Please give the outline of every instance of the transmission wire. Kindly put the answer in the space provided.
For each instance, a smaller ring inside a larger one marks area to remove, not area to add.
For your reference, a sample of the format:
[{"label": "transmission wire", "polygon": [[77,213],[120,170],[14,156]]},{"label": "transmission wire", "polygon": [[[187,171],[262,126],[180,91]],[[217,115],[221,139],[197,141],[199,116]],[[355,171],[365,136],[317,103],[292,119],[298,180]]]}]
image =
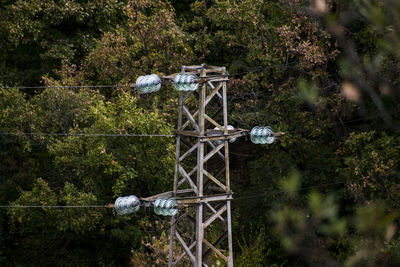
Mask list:
[{"label": "transmission wire", "polygon": [[266,192],[254,195],[250,195],[237,198],[232,199],[234,200],[240,200],[247,199],[258,198],[264,196],[268,194],[274,194],[289,193],[302,191],[311,189],[315,188],[319,188],[321,187],[347,183],[349,181],[339,181],[341,182],[337,182],[322,184],[311,186],[304,187],[294,190],[280,190],[272,192]]},{"label": "transmission wire", "polygon": [[30,132],[20,132],[22,133],[14,132],[0,132],[0,135],[12,135],[14,136],[25,135],[52,136],[73,136],[94,137],[173,137],[176,135],[170,134],[115,134],[97,133],[93,134],[77,133],[76,134],[72,133],[48,133],[40,132],[36,133]]},{"label": "transmission wire", "polygon": [[[112,208],[109,203],[105,205],[25,205],[27,206],[21,205],[0,205],[0,208]],[[236,201],[245,199],[258,198],[264,196],[268,194],[277,193],[285,193],[296,192],[327,186],[346,183],[349,181],[342,181],[340,182],[328,183],[316,185],[312,186],[304,187],[294,190],[281,190],[273,192],[266,192],[259,194],[255,195],[253,194],[237,198],[234,198],[230,201]],[[192,198],[194,197],[182,197],[177,199],[181,199]]]},{"label": "transmission wire", "polygon": [[[86,88],[111,88],[126,87],[135,88],[137,84],[133,83],[129,85],[125,84],[98,85],[66,85],[44,86],[0,86],[0,89],[63,89]],[[270,66],[260,67],[247,67],[247,71],[232,74],[222,75],[226,77],[231,77],[242,76],[251,73],[255,73],[268,69],[294,64],[297,62],[291,62],[293,63],[283,64],[278,64]]]},{"label": "transmission wire", "polygon": [[112,85],[69,85],[61,86],[63,85],[57,86],[0,86],[1,89],[65,89],[84,88],[109,88],[128,87],[135,87],[135,85],[121,85],[116,84]]},{"label": "transmission wire", "polygon": [[[68,136],[97,137],[175,137],[175,134],[115,134],[97,133],[91,134],[79,133],[73,134],[75,133],[50,133],[40,132],[36,133],[32,132],[0,132],[0,135],[11,135],[15,136],[26,135],[51,136]],[[319,127],[326,128],[336,126],[340,126],[340,125],[352,122],[366,120],[376,118],[380,115],[372,116],[345,121],[341,123],[333,123]],[[246,156],[251,156],[249,155],[241,155],[237,153],[231,152],[235,155]],[[294,133],[301,133],[307,130],[297,131]]]},{"label": "transmission wire", "polygon": [[106,205],[0,205],[0,208],[57,208],[55,209],[62,208],[111,208],[110,206]]}]

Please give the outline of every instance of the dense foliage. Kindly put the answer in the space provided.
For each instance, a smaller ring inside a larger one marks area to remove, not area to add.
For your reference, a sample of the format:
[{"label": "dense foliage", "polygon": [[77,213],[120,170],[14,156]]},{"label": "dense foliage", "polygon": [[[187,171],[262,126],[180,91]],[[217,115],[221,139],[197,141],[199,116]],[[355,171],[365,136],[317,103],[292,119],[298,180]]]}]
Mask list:
[{"label": "dense foliage", "polygon": [[[255,0],[231,1],[186,0],[182,1],[140,0],[22,0],[12,1],[2,0],[0,11],[0,84],[9,87],[0,89],[0,133],[44,132],[49,133],[110,133],[171,134],[175,128],[177,92],[165,86],[156,94],[141,97],[128,87],[106,88],[71,88],[17,89],[12,86],[124,84],[134,83],[138,76],[151,73],[168,74],[180,71],[180,66],[204,63],[226,67],[232,76],[229,85],[230,124],[247,129],[257,125],[270,125],[276,131],[287,132],[275,145],[250,145],[249,140],[241,139],[231,145],[231,181],[237,200],[233,201],[234,263],[239,266],[398,266],[400,262],[399,208],[400,192],[399,78],[400,70],[400,3],[394,0],[347,0],[281,1]],[[173,138],[20,135],[0,135],[0,205],[100,205],[112,202],[117,196],[129,194],[148,196],[171,189],[175,149]],[[131,216],[115,217],[111,212],[100,209],[0,209],[0,266],[75,266],[166,265],[169,222],[143,211]]]}]

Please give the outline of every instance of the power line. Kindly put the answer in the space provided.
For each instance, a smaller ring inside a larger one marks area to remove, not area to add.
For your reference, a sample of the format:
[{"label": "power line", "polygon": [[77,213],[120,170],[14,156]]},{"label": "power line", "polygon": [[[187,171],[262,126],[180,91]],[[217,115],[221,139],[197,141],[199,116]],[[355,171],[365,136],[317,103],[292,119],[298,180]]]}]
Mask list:
[{"label": "power line", "polygon": [[[46,86],[0,86],[0,89],[64,89],[87,88],[113,88],[124,87],[135,88],[137,84],[133,83],[131,84],[123,84],[101,85],[68,85]],[[269,66],[259,67],[252,67],[254,68],[249,67],[248,66],[247,71],[231,74],[224,75],[227,77],[231,77],[242,76],[251,73],[255,73],[268,69],[291,65],[296,63],[294,62],[291,63],[285,64],[278,64]]]},{"label": "power line", "polygon": [[36,133],[30,132],[20,132],[22,133],[14,132],[0,132],[0,135],[4,135],[19,136],[23,135],[40,136],[72,136],[93,137],[175,137],[175,135],[171,134],[115,134],[97,133],[93,134],[77,133],[76,134],[70,133],[48,133],[40,132]]},{"label": "power line", "polygon": [[85,88],[110,88],[127,87],[131,87],[132,88],[136,86],[132,85],[121,85],[115,84],[113,85],[75,85],[55,86],[1,86],[0,88],[3,89],[66,89]]},{"label": "power line", "polygon": [[[359,121],[363,121],[375,118],[380,117],[379,115],[374,115],[376,116],[364,117],[366,118],[361,118],[345,121],[341,123],[332,123],[327,125],[319,126],[321,128],[327,128],[335,126],[341,126],[347,124],[345,123],[349,123]],[[230,154],[243,157],[254,157],[254,155],[251,155],[239,153],[231,151],[229,151]],[[297,131],[293,131],[294,134],[300,134],[309,131],[309,129],[302,129],[304,130]]]},{"label": "power line", "polygon": [[254,155],[243,154],[230,151],[229,152],[230,154],[243,157],[254,157]]},{"label": "power line", "polygon": [[329,183],[312,186],[304,187],[294,190],[281,190],[273,192],[265,192],[260,194],[245,196],[237,198],[232,199],[234,200],[240,200],[247,199],[258,198],[264,196],[268,194],[275,194],[286,193],[297,192],[311,189],[315,188],[319,188],[321,187],[347,183],[347,181],[343,181],[339,182]]},{"label": "power line", "polygon": [[[21,205],[0,205],[0,208],[56,208],[54,209],[63,208],[112,208],[114,207],[109,204],[105,205],[25,205],[27,206]],[[273,192],[271,192],[276,194],[283,193],[297,192],[321,187],[334,185],[348,183],[345,181],[340,181],[342,182],[338,182],[322,184],[313,186],[304,187],[294,190],[282,190]],[[272,193],[270,192],[265,192],[263,193],[254,195],[254,194],[237,198],[232,199],[232,201],[244,200],[245,199],[259,198]],[[177,198],[180,199],[185,199],[185,197],[181,198]]]},{"label": "power line", "polygon": [[64,205],[25,205],[27,206],[21,205],[1,205],[0,208],[56,208],[54,209],[63,208],[111,208],[110,206],[106,205]]},{"label": "power line", "polygon": [[[40,132],[36,133],[32,132],[0,132],[0,135],[8,135],[15,136],[26,135],[49,136],[72,136],[95,137],[175,137],[175,135],[171,134],[116,134],[96,133],[92,134],[78,133],[50,133]],[[352,122],[361,121],[371,119],[379,117],[379,115],[374,115],[376,116],[364,117],[366,118],[361,118],[345,121],[341,123],[332,123],[327,125],[321,126],[319,127],[325,128],[335,126],[340,126],[340,125]],[[301,133],[309,130],[304,130],[300,131],[293,131],[299,133]],[[239,155],[238,153],[231,153],[234,154]]]},{"label": "power line", "polygon": [[[30,132],[0,132],[0,135],[7,136],[61,136],[65,136],[88,137],[175,137],[175,134],[117,134],[97,133],[92,134],[82,133],[54,133],[36,132],[38,133]],[[319,127],[325,128],[333,126],[345,124],[351,122],[366,120],[379,117],[378,115],[374,116],[345,121],[341,124],[333,123],[335,124],[330,124],[323,126]],[[239,154],[240,153],[230,152],[231,154],[239,156],[251,157],[251,155]],[[301,131],[294,131],[300,133],[307,131],[305,130]]]}]

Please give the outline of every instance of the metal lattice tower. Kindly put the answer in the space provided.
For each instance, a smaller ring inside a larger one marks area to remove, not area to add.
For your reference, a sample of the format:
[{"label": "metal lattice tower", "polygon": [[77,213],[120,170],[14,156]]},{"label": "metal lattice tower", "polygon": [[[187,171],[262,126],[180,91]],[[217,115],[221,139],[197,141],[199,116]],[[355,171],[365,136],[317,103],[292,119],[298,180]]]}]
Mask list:
[{"label": "metal lattice tower", "polygon": [[233,192],[230,187],[229,154],[229,143],[233,142],[239,137],[249,134],[252,142],[256,144],[273,144],[276,137],[283,136],[282,132],[274,133],[270,127],[254,127],[251,131],[234,127],[228,124],[227,84],[229,77],[225,67],[217,67],[203,64],[198,66],[183,66],[181,73],[165,76],[161,79],[155,74],[138,77],[135,87],[142,93],[147,93],[159,91],[162,82],[173,82],[174,86],[179,92],[179,105],[178,126],[175,132],[176,138],[176,156],[173,186],[173,191],[166,192],[156,195],[139,199],[133,195],[117,199],[114,208],[119,215],[129,214],[137,211],[140,205],[147,207],[153,207],[157,215],[172,216],[169,246],[169,266],[174,266],[180,263],[184,265],[190,262],[195,266],[200,267],[215,263],[219,259],[225,262],[229,266],[233,266],[231,204]]},{"label": "metal lattice tower", "polygon": [[194,266],[207,266],[207,260],[212,253],[226,262],[228,266],[233,266],[231,211],[232,192],[230,187],[229,164],[229,141],[246,134],[247,130],[240,129],[228,130],[227,89],[228,76],[225,67],[202,66],[182,66],[182,73],[193,73],[199,75],[200,85],[198,91],[180,92],[178,126],[176,132],[176,156],[173,195],[177,200],[179,204],[187,207],[186,212],[172,217],[171,222],[169,253],[169,266],[174,266],[187,256]]}]

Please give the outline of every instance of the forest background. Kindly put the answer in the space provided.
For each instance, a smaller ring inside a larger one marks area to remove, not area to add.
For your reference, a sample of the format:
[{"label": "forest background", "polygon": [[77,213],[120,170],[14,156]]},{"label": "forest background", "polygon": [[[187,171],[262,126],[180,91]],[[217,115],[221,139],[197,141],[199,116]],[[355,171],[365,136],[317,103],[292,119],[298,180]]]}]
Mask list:
[{"label": "forest background", "polygon": [[[311,1],[259,0],[189,0],[171,1],[149,0],[1,0],[0,8],[0,133],[106,133],[171,134],[176,126],[178,92],[166,85],[156,94],[140,96],[130,87],[18,89],[13,86],[132,84],[139,75],[154,73],[161,75],[179,72],[181,65],[207,64],[226,67],[232,76],[228,85],[230,124],[244,128],[266,125],[287,134],[275,144],[257,146],[242,138],[231,145],[231,181],[236,200],[232,202],[235,266],[398,266],[400,262],[399,208],[400,192],[399,168],[400,159],[399,114],[400,2],[393,0],[318,0]],[[0,205],[100,205],[113,203],[116,197],[126,195],[149,196],[172,189],[175,138],[54,136],[24,135],[11,136],[2,134],[0,138]],[[142,211],[130,216],[115,216],[107,209],[4,209],[0,210],[0,266],[164,266],[167,262],[169,218],[159,218],[151,211]],[[221,261],[214,257],[215,266]]]}]

